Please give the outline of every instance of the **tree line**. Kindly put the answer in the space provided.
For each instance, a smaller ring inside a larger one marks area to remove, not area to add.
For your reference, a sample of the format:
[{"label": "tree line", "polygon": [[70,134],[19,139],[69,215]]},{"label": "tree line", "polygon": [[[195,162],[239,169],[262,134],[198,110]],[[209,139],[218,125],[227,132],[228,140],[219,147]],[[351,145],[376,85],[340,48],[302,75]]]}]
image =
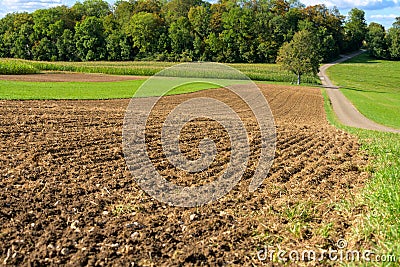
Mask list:
[{"label": "tree line", "polygon": [[10,13],[0,20],[0,57],[11,57],[38,60],[65,61],[130,60],[191,61],[244,62],[262,62],[271,63],[276,61],[279,50],[283,44],[291,41],[295,33],[303,30],[311,33],[315,38],[317,50],[323,61],[329,61],[338,57],[340,53],[356,50],[362,46],[366,35],[374,40],[380,30],[371,31],[373,26],[367,28],[364,11],[357,9],[351,10],[347,19],[335,8],[328,8],[324,5],[306,6],[295,0],[220,0],[214,4],[201,0],[140,0],[118,1],[112,6],[102,0],[88,0],[75,3],[72,7],[62,6],[37,10],[31,13]]},{"label": "tree line", "polygon": [[386,31],[384,26],[373,22],[368,26],[368,30],[366,36],[366,40],[369,52],[373,56],[377,58],[395,60],[400,60],[400,17],[397,17],[395,23],[393,23],[393,27]]}]

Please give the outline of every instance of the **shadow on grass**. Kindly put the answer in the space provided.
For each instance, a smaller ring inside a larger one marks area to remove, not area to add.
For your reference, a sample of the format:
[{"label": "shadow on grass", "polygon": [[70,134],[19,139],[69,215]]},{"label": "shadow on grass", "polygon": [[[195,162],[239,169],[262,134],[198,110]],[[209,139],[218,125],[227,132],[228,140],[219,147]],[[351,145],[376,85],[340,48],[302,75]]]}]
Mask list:
[{"label": "shadow on grass", "polygon": [[366,52],[351,59],[343,62],[340,64],[352,64],[356,63],[367,64],[379,64],[380,62],[376,61],[378,60],[374,58],[367,53],[369,52]]},{"label": "shadow on grass", "polygon": [[366,90],[353,87],[340,87],[340,89],[342,89],[351,91],[355,91],[369,93],[373,93],[388,94],[389,92],[380,91],[370,90]]}]

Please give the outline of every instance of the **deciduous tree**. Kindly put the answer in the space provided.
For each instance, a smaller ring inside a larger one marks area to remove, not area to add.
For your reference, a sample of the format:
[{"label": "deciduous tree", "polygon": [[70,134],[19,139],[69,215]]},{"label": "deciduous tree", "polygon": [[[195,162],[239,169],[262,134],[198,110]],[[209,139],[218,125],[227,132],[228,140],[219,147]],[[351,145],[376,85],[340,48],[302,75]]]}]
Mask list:
[{"label": "deciduous tree", "polygon": [[348,51],[354,51],[360,49],[366,36],[367,30],[367,25],[365,19],[365,11],[355,8],[354,8],[349,12],[348,19],[345,24],[345,30],[347,47],[346,47]]},{"label": "deciduous tree", "polygon": [[106,58],[106,45],[102,20],[93,16],[85,18],[82,22],[78,22],[75,28],[75,39],[78,57],[82,60],[85,61],[101,60]]},{"label": "deciduous tree", "polygon": [[389,29],[388,34],[388,39],[389,51],[391,59],[398,60],[400,60],[400,17],[397,17],[395,23],[393,23],[393,27]]},{"label": "deciduous tree", "polygon": [[297,75],[297,84],[301,84],[301,77],[303,74],[310,73],[316,74],[318,73],[320,61],[321,57],[320,57],[317,44],[318,40],[312,33],[306,30],[303,30],[296,33],[291,41],[286,43],[280,48],[277,60],[277,63],[282,64],[283,68],[292,72]]},{"label": "deciduous tree", "polygon": [[140,12],[135,14],[131,17],[130,23],[127,30],[132,39],[134,48],[138,49],[140,53],[144,54],[149,53],[153,53],[156,51],[158,43],[158,39],[160,35],[160,26],[161,22],[159,17],[156,14],[144,12]]},{"label": "deciduous tree", "polygon": [[372,22],[369,26],[366,38],[369,53],[373,56],[379,58],[388,58],[389,54],[388,53],[388,48],[385,28],[381,25],[377,23]]}]

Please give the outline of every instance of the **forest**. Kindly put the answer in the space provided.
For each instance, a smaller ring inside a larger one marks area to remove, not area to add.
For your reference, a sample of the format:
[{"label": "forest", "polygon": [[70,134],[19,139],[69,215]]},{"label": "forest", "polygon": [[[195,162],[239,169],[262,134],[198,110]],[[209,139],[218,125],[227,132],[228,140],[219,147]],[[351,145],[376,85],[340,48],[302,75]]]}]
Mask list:
[{"label": "forest", "polygon": [[377,23],[366,24],[364,11],[355,8],[350,11],[347,18],[336,8],[328,8],[324,5],[305,6],[296,0],[221,0],[215,3],[199,0],[139,0],[117,1],[113,6],[102,0],[87,0],[83,2],[76,2],[72,7],[62,6],[37,10],[31,13],[10,13],[0,20],[0,58],[17,58],[48,61],[95,61],[102,60],[117,61],[140,60],[171,61],[202,61],[258,63],[275,63],[280,46],[292,39],[295,33],[306,29],[316,37],[318,50],[324,62],[333,60],[341,53],[354,51],[364,46],[368,46],[373,56],[390,59],[400,59],[400,17],[389,31]]}]

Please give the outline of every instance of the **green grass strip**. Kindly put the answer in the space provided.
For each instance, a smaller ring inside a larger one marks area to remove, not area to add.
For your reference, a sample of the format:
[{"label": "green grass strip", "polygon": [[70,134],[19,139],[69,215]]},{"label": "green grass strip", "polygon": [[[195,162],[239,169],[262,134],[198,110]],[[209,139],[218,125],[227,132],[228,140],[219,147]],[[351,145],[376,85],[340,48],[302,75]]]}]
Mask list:
[{"label": "green grass strip", "polygon": [[[333,110],[326,92],[323,88],[323,92],[325,103],[325,109],[328,121],[339,129],[342,129],[358,137],[362,145],[362,149],[366,151],[369,155],[373,157],[372,166],[367,167],[373,176],[367,183],[360,196],[358,205],[365,205],[368,209],[368,213],[364,215],[362,223],[355,231],[365,241],[375,247],[377,253],[383,255],[394,255],[398,258],[396,262],[380,262],[366,263],[366,266],[399,266],[400,262],[400,134],[380,132],[349,127],[342,125],[338,120]],[[351,205],[357,205],[354,203],[348,203]]]},{"label": "green grass strip", "polygon": [[[112,99],[129,98],[133,97],[135,93],[145,80],[137,80],[113,82],[33,82],[11,81],[6,81],[2,80],[0,83],[0,99],[7,100],[55,100],[68,99],[73,100],[84,99],[88,100],[103,99]],[[221,87],[220,86],[208,83],[202,83],[196,82],[182,85],[170,91],[167,95],[190,93],[202,90]],[[154,90],[155,91],[141,92],[141,97],[154,96],[159,96],[158,91]]]}]

